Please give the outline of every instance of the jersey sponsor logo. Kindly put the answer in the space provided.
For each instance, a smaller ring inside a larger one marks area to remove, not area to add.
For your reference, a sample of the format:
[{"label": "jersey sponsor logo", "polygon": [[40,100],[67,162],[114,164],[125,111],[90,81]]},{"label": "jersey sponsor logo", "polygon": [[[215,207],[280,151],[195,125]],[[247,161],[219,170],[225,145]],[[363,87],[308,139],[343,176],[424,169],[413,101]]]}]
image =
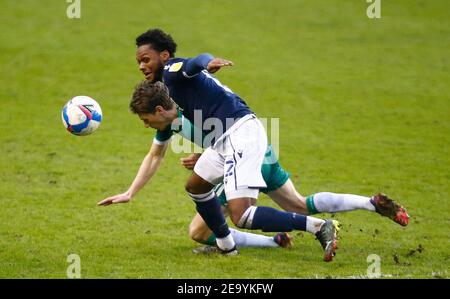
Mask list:
[{"label": "jersey sponsor logo", "polygon": [[183,64],[183,62],[179,62],[172,64],[169,69],[169,72],[176,72],[180,70]]}]

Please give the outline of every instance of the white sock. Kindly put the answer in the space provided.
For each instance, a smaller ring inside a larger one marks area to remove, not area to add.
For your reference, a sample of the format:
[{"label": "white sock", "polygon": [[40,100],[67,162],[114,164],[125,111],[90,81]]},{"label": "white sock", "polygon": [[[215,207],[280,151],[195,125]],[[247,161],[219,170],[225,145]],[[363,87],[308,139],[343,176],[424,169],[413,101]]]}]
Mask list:
[{"label": "white sock", "polygon": [[325,223],[325,220],[309,216],[307,216],[306,219],[306,231],[311,232],[309,233],[315,234],[319,231],[323,223]]},{"label": "white sock", "polygon": [[234,240],[236,243],[237,247],[278,247],[279,245],[274,241],[273,237],[269,237],[264,235],[256,234],[252,233],[244,232],[230,228],[231,235],[232,235]]},{"label": "white sock", "polygon": [[371,198],[357,195],[349,194],[341,194],[326,192],[320,192],[322,193],[317,193],[307,198],[307,203],[308,209],[310,209],[311,201],[314,207],[317,212],[326,212],[330,213],[362,209],[371,211],[375,211],[375,207],[370,201]]},{"label": "white sock", "polygon": [[236,245],[234,239],[233,241],[232,233],[230,233],[230,234],[223,238],[216,238],[216,242],[218,247],[222,250],[228,251],[229,250],[233,249],[235,246]]}]

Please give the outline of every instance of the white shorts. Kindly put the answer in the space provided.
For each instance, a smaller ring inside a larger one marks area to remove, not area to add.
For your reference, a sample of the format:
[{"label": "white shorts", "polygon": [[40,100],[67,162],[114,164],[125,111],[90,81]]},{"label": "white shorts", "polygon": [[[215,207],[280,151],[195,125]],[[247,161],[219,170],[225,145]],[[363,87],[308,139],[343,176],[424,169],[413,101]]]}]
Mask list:
[{"label": "white shorts", "polygon": [[212,146],[207,148],[201,155],[194,168],[194,172],[205,180],[215,185],[223,181],[227,201],[236,198],[249,197],[257,200],[260,188],[265,188],[266,185],[261,173],[261,169],[267,147],[267,134],[261,122],[253,115],[248,115],[238,121]]}]

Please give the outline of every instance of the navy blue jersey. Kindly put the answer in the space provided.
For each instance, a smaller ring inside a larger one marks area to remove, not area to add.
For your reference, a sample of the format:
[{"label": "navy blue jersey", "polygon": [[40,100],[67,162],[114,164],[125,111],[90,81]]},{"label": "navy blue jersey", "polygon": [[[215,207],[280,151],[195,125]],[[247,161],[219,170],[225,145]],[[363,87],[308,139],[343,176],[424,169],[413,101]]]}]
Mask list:
[{"label": "navy blue jersey", "polygon": [[[203,129],[205,133],[215,130],[216,137],[221,135],[239,119],[246,115],[253,113],[247,105],[239,96],[223,85],[212,75],[205,70],[199,72],[191,76],[186,73],[186,66],[189,59],[181,58],[173,58],[168,61],[164,68],[163,76],[163,80],[169,90],[170,96],[179,106],[182,110],[183,115],[196,126]],[[204,121],[210,118],[216,118],[221,123],[222,128],[204,126]],[[195,109],[197,114],[201,113],[201,124],[195,121],[194,114]],[[221,129],[221,134],[216,135],[218,129]]]}]

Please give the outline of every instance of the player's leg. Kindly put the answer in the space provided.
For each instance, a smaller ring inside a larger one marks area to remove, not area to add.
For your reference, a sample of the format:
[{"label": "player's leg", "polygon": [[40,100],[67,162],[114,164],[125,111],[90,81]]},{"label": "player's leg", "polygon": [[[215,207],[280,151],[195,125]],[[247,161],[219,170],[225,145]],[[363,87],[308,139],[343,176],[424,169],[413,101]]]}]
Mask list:
[{"label": "player's leg", "polygon": [[268,192],[267,194],[275,203],[285,210],[306,215],[311,215],[319,213],[332,213],[362,209],[371,211],[375,211],[375,207],[371,202],[371,198],[367,197],[349,194],[340,194],[328,192],[322,192],[311,195],[306,198],[300,195],[290,179],[278,189]]},{"label": "player's leg", "polygon": [[[298,193],[289,177],[288,173],[283,170],[279,165],[273,165],[274,167],[268,183],[268,190],[274,190],[266,192],[268,196],[281,207],[287,211],[308,215],[309,213],[306,204],[305,198]],[[316,236],[325,251],[324,259],[330,261],[335,253],[336,242],[334,241],[337,235],[339,224],[328,219],[321,224],[317,222],[317,226],[311,228],[317,230]],[[281,185],[278,189],[277,187]]]},{"label": "player's leg", "polygon": [[306,204],[308,209],[308,213],[311,214],[321,213],[325,212],[332,213],[348,211],[362,209],[370,211],[375,211],[375,206],[371,202],[371,198],[369,197],[362,196],[350,194],[342,194],[327,192],[321,192],[310,195],[306,199]]},{"label": "player's leg", "polygon": [[390,218],[401,225],[407,225],[409,217],[405,209],[384,195],[380,194],[370,198],[368,197],[350,194],[340,194],[328,192],[322,192],[311,195],[306,198],[299,194],[289,177],[289,175],[277,162],[262,168],[269,174],[265,176],[267,185],[268,196],[281,207],[287,211],[309,215],[326,212],[332,213],[362,209],[370,211],[375,211],[382,215]]},{"label": "player's leg", "polygon": [[323,192],[311,195],[306,199],[298,192],[290,179],[290,174],[282,168],[278,161],[277,157],[271,146],[268,146],[265,163],[262,168],[262,172],[268,187],[262,191],[267,194],[275,202],[286,211],[294,212],[309,215],[324,212],[329,212],[331,213],[359,209],[375,210],[368,197],[357,196],[348,194],[338,194],[327,192]]},{"label": "player's leg", "polygon": [[335,250],[337,241],[336,236],[337,228],[336,223],[330,221],[325,223],[325,221],[314,217],[309,217],[295,213],[280,211],[271,207],[261,206],[253,206],[256,200],[259,192],[258,188],[265,188],[266,186],[260,170],[255,173],[255,169],[261,169],[267,146],[267,141],[265,132],[258,120],[252,120],[246,122],[228,137],[227,142],[231,145],[225,144],[224,148],[232,148],[232,153],[225,156],[224,180],[225,190],[230,211],[230,217],[234,224],[240,228],[253,229],[257,229],[269,232],[288,232],[294,230],[308,231],[318,236],[322,228],[328,228],[332,234],[325,234],[331,238],[326,241],[326,247],[325,260],[331,260]]},{"label": "player's leg", "polygon": [[261,171],[254,171],[256,169],[261,170],[267,148],[267,138],[266,133],[258,119],[252,119],[245,122],[226,139],[223,146],[225,159],[224,164],[224,187],[232,222],[239,227],[249,229],[259,229],[269,232],[288,232],[294,230],[310,231],[312,233],[316,233],[325,220],[309,217],[300,214],[280,211],[270,207],[254,205],[258,196],[259,188],[267,188]]},{"label": "player's leg", "polygon": [[200,214],[196,213],[189,226],[189,237],[193,240],[199,243],[209,245],[215,245],[216,243],[216,239],[214,234],[209,228],[200,215]]},{"label": "player's leg", "polygon": [[[219,201],[213,189],[214,185],[214,180],[220,179],[223,174],[223,163],[217,153],[209,148],[208,147],[197,162],[194,170],[186,185],[186,190],[196,204],[196,209],[208,226],[215,233],[217,246],[226,254],[237,254],[235,243],[233,239],[221,209]],[[205,178],[210,178],[210,180],[203,179]]]},{"label": "player's leg", "polygon": [[[287,233],[279,233],[272,237],[252,233],[244,232],[231,228],[229,228],[237,247],[291,247],[292,243],[291,238]],[[189,235],[194,241],[211,246],[215,246],[215,235],[208,227],[199,214],[196,214],[193,219],[189,227]],[[208,247],[204,247],[200,249],[195,249],[194,253],[198,253],[206,251],[213,251]]]},{"label": "player's leg", "polygon": [[255,202],[253,198],[233,198],[227,201],[231,212],[230,217],[234,224],[239,227],[249,229],[259,229],[268,232],[277,232],[275,231],[288,232],[294,230],[299,230],[308,232],[315,234],[320,231],[320,229],[325,222],[325,220],[314,217],[302,215],[297,213],[281,211],[271,207],[265,206],[255,206]]},{"label": "player's leg", "polygon": [[[276,203],[283,209],[286,211],[304,215],[309,215],[307,208],[305,198],[298,193],[289,177],[291,175],[282,168],[279,163],[275,152],[273,151],[272,146],[269,145],[266,152],[264,163],[261,169],[262,174],[266,183],[267,187],[260,190],[265,193]],[[316,234],[325,222],[324,220],[312,217],[306,219],[307,226],[306,230],[312,233]]]},{"label": "player's leg", "polygon": [[310,215],[327,212],[332,213],[362,209],[371,211],[375,211],[375,207],[371,202],[371,198],[367,197],[349,194],[341,194],[326,192],[317,193],[309,196],[306,198],[299,194],[295,187],[289,178],[282,186],[275,190],[268,192],[267,195],[282,208],[287,211],[299,213],[306,215]]},{"label": "player's leg", "polygon": [[[189,226],[189,234],[190,238],[197,242],[208,245],[212,246],[216,246],[216,238],[213,232],[209,228],[201,216],[197,213],[192,220]],[[223,214],[226,219],[229,215],[229,211],[226,203],[226,198],[224,192],[224,188],[223,183],[220,183],[215,186],[213,190],[215,193],[220,203]]]},{"label": "player's leg", "polygon": [[289,178],[286,183],[279,188],[275,190],[268,192],[267,195],[282,208],[287,211],[299,213],[306,215],[311,215],[319,213],[332,213],[362,209],[371,211],[375,211],[375,207],[371,202],[371,198],[367,197],[349,194],[341,194],[326,192],[316,193],[305,198],[299,194],[291,180]]},{"label": "player's leg", "polygon": [[290,212],[279,211],[271,207],[263,206],[257,206],[252,205],[252,198],[236,198],[228,200],[228,204],[231,212],[231,218],[235,225],[242,228],[251,229],[259,229],[263,231],[270,232],[278,231],[287,232],[294,230],[306,231],[312,233],[320,242],[325,251],[324,256],[324,261],[331,261],[337,249],[337,234],[339,230],[339,223],[334,220],[324,220],[313,217]]},{"label": "player's leg", "polygon": [[356,210],[361,209],[376,212],[391,219],[402,226],[406,226],[409,222],[409,216],[406,211],[406,209],[385,195],[383,194],[378,194],[372,197],[363,196],[351,194],[342,194],[327,192],[321,192],[310,195],[306,199],[306,205],[308,210],[308,214],[312,214],[326,212],[332,213]]},{"label": "player's leg", "polygon": [[280,187],[272,191],[267,192],[267,195],[279,206],[284,210],[287,211],[305,215],[309,215],[311,214],[308,209],[306,203],[306,199],[298,192],[290,179],[287,179],[285,183]]}]

